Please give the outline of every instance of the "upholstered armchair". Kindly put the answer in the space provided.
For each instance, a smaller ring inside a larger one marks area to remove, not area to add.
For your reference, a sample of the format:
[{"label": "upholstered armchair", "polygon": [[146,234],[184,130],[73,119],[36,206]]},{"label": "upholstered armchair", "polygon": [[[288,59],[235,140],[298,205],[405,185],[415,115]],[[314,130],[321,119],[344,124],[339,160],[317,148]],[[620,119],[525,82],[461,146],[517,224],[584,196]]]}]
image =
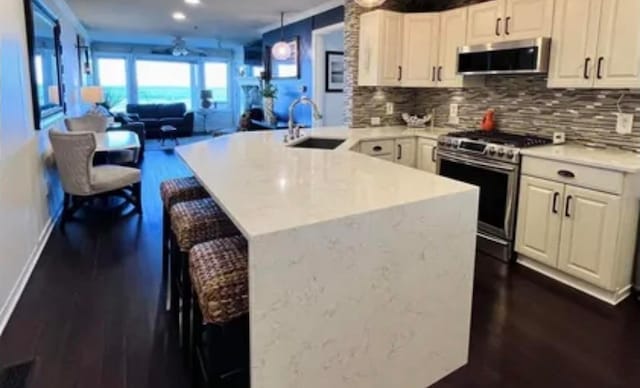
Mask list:
[{"label": "upholstered armchair", "polygon": [[66,118],[65,123],[66,127],[69,132],[93,132],[102,133],[107,131],[108,125],[108,118],[103,116],[89,115],[85,115],[85,116],[73,118]]},{"label": "upholstered armchair", "polygon": [[128,130],[134,132],[138,135],[141,147],[139,153],[139,160],[142,160],[144,157],[145,146],[146,132],[146,128],[144,123],[140,121],[140,116],[133,114],[119,113],[115,115],[115,121],[122,124],[122,130]]},{"label": "upholstered armchair", "polygon": [[99,197],[118,196],[123,198],[132,205],[138,214],[142,215],[141,190],[141,177],[139,169],[114,165],[93,166],[93,158],[96,148],[96,140],[93,132],[65,132],[50,130],[49,135],[64,193],[64,199],[61,226],[63,230],[66,222],[70,220],[76,212],[94,198]]}]

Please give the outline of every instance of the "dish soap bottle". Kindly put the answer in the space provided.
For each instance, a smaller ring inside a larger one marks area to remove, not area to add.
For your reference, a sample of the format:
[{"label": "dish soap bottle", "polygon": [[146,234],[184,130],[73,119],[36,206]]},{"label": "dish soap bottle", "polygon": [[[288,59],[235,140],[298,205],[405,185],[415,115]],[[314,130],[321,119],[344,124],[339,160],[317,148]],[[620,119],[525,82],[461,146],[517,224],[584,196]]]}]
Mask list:
[{"label": "dish soap bottle", "polygon": [[488,109],[485,113],[485,114],[482,120],[481,127],[482,130],[488,132],[493,131],[495,128],[495,110],[493,109]]}]

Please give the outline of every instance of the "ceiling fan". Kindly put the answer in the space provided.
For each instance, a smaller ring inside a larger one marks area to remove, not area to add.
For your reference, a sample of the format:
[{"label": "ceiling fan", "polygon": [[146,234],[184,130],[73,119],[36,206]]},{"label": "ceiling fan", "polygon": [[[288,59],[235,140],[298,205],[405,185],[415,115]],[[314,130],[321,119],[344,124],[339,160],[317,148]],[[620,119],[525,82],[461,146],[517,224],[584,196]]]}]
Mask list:
[{"label": "ceiling fan", "polygon": [[192,56],[199,56],[203,57],[208,56],[206,52],[202,50],[188,47],[187,43],[184,39],[180,37],[176,37],[173,41],[171,47],[154,49],[152,51],[153,54],[170,55],[177,57]]}]

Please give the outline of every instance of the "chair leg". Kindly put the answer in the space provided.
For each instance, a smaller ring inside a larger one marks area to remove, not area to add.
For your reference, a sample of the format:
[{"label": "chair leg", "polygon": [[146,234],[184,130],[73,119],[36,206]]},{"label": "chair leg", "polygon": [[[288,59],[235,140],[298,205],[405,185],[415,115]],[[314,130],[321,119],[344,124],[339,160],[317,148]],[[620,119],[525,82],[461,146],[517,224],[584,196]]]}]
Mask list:
[{"label": "chair leg", "polygon": [[140,182],[133,184],[132,189],[133,196],[135,201],[134,205],[138,214],[142,215],[143,211],[142,210],[142,197],[141,182]]},{"label": "chair leg", "polygon": [[162,270],[163,288],[165,292],[166,306],[166,311],[170,311],[172,307],[171,302],[171,293],[172,289],[171,284],[170,259],[170,243],[171,237],[170,216],[165,206],[163,206],[163,215],[162,213],[163,221],[162,244]]},{"label": "chair leg", "polygon": [[61,216],[60,227],[64,235],[65,232],[65,228],[67,220],[68,222],[70,208],[71,204],[71,199],[72,201],[71,195],[65,192],[64,194],[63,203],[63,207]]}]

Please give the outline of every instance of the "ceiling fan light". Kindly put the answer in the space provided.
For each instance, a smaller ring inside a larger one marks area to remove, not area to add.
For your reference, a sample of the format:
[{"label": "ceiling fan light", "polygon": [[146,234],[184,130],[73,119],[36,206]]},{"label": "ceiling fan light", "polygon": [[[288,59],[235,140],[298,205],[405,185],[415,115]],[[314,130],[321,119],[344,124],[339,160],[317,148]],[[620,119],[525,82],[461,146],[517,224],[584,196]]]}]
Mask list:
[{"label": "ceiling fan light", "polygon": [[275,44],[272,48],[272,55],[274,59],[285,61],[283,60],[287,60],[291,57],[292,53],[291,47],[288,42],[280,41]]},{"label": "ceiling fan light", "polygon": [[367,8],[372,8],[377,7],[382,5],[386,0],[355,0],[356,3],[362,7]]}]

